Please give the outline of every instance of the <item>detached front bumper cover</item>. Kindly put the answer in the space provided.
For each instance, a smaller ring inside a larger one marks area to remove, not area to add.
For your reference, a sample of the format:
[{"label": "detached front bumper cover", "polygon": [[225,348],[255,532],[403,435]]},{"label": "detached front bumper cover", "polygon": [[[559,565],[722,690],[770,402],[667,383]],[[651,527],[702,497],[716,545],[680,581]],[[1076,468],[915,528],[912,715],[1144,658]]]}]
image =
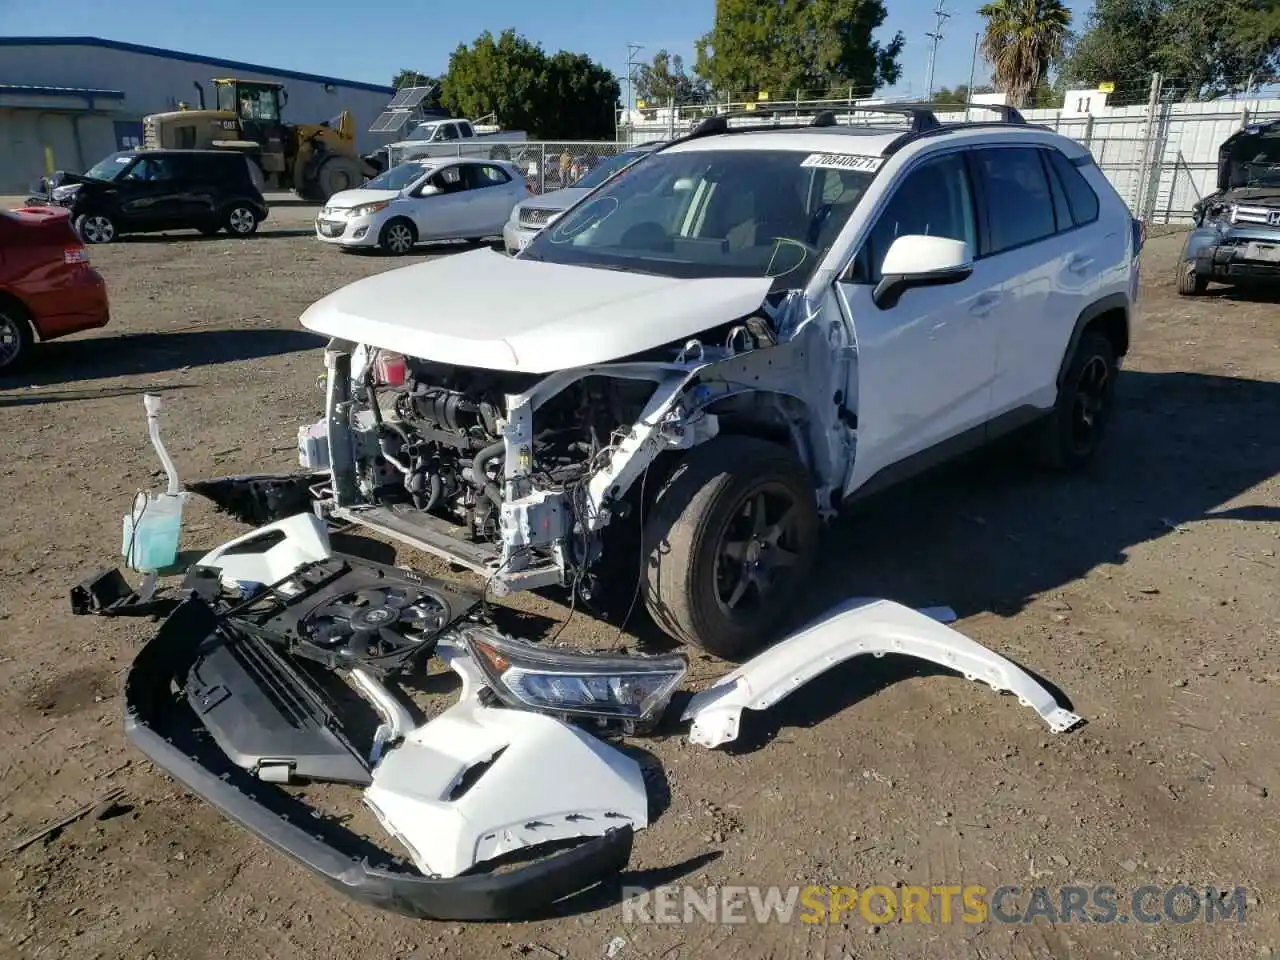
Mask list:
[{"label": "detached front bumper cover", "polygon": [[197,598],[181,604],[140,651],[127,674],[124,689],[126,734],[134,745],[171,776],[267,844],[315,872],[336,889],[364,903],[416,918],[446,920],[512,920],[533,918],[547,911],[552,904],[615,877],[627,865],[633,841],[633,829],[626,824],[553,856],[500,873],[474,873],[448,879],[428,878],[336,823],[326,819],[288,793],[234,765],[204,731],[184,696],[177,692],[216,620],[210,608]]}]

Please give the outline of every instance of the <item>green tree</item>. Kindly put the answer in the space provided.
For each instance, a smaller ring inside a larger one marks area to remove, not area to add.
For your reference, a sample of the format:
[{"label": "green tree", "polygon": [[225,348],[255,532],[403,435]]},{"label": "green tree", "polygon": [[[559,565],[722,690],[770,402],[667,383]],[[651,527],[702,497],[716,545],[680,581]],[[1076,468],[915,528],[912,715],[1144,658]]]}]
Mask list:
[{"label": "green tree", "polygon": [[811,92],[853,87],[866,92],[896,82],[901,74],[898,60],[905,42],[900,32],[883,44],[872,37],[883,24],[887,14],[882,0],[717,0],[713,29],[698,41],[695,72],[717,92],[747,94],[766,89],[776,97],[789,96],[796,90]]},{"label": "green tree", "polygon": [[408,69],[401,69],[393,76],[392,87],[398,90],[407,87],[429,86],[437,82],[437,79],[420,72]]},{"label": "green tree", "polygon": [[665,49],[660,49],[650,62],[638,66],[635,78],[635,99],[647,101],[650,105],[667,103],[673,100],[676,104],[698,102],[706,99],[708,92],[706,82],[700,78],[692,76],[686,71],[683,59],[679,54],[672,55]]},{"label": "green tree", "polygon": [[1165,8],[1157,33],[1158,41],[1155,51],[1156,66],[1184,95],[1212,97],[1240,91],[1252,76],[1257,84],[1275,79],[1280,68],[1280,1],[1259,2],[1255,0],[1171,0]]},{"label": "green tree", "polygon": [[931,103],[939,105],[950,105],[968,103],[972,95],[996,92],[993,87],[983,85],[975,86],[971,92],[966,84],[960,84],[953,90],[943,87],[935,91]]},{"label": "green tree", "polygon": [[1091,85],[1106,81],[1117,82],[1117,87],[1109,101],[1118,106],[1145,101],[1148,92],[1141,83],[1127,82],[1147,76],[1158,67],[1156,56],[1157,35],[1162,15],[1161,0],[1096,0],[1082,35],[1073,42],[1064,67],[1065,78],[1073,85]]},{"label": "green tree", "polygon": [[616,77],[584,55],[562,51],[549,58],[542,48],[508,28],[496,38],[487,30],[469,46],[459,45],[450,57],[449,67],[442,84],[442,102],[457,115],[476,118],[493,114],[499,124],[507,128],[527,130],[534,137],[549,139],[588,139],[612,136],[620,92]]},{"label": "green tree", "polygon": [[1156,70],[1166,77],[1167,87],[1189,97],[1211,97],[1239,91],[1252,75],[1256,84],[1267,83],[1280,76],[1280,0],[1097,0],[1085,31],[1073,44],[1065,69],[1072,83],[1089,84],[1105,80],[1120,81],[1110,101],[1119,105],[1146,101],[1145,79]]},{"label": "green tree", "polygon": [[1021,108],[1026,105],[1033,92],[1040,88],[1047,76],[1050,64],[1062,55],[1070,31],[1071,13],[1059,0],[992,0],[979,9],[979,13],[987,21],[981,44],[984,55],[993,66],[995,85],[1007,94],[1010,105]]}]

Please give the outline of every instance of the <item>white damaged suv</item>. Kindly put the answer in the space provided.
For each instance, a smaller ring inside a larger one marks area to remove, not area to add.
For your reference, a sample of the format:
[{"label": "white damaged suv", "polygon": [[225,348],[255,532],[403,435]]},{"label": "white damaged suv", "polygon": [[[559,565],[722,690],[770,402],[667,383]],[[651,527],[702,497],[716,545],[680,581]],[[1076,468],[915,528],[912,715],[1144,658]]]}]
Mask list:
[{"label": "white damaged suv", "polygon": [[304,327],[327,336],[327,416],[299,436],[307,496],[320,516],[353,522],[478,572],[496,595],[557,584],[594,597],[612,583],[636,585],[655,622],[673,637],[734,660],[777,639],[815,560],[821,526],[851,500],[1015,429],[1045,466],[1070,469],[1090,460],[1106,425],[1120,360],[1128,349],[1143,231],[1083,146],[1002,109],[995,122],[942,124],[925,108],[886,108],[868,125],[842,125],[828,112],[804,123],[735,127],[719,116],[641,160],[579,201],[515,258],[487,248],[390,271],[351,284],[316,302],[300,318]]}]

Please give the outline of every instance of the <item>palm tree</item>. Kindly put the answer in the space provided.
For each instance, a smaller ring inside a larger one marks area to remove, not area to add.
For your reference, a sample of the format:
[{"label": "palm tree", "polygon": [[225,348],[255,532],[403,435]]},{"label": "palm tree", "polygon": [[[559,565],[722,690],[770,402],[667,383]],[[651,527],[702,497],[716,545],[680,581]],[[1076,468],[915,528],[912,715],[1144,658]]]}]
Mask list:
[{"label": "palm tree", "polygon": [[1006,93],[1012,106],[1023,108],[1031,94],[1045,78],[1050,63],[1062,54],[1069,31],[1072,15],[1060,0],[991,0],[977,11],[987,20],[982,47],[985,58],[994,66],[994,79],[997,87]]}]

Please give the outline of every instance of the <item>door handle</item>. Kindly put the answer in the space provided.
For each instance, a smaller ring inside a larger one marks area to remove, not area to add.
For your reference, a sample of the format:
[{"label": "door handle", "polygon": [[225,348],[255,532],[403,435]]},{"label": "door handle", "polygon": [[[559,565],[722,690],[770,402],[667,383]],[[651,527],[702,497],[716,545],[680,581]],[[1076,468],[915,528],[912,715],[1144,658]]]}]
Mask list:
[{"label": "door handle", "polygon": [[1093,258],[1082,255],[1078,255],[1071,258],[1068,262],[1067,269],[1074,273],[1083,273],[1093,262]]},{"label": "door handle", "polygon": [[999,293],[984,293],[975,300],[969,311],[972,315],[979,316],[984,316],[990,313],[1002,300],[1002,295]]}]

